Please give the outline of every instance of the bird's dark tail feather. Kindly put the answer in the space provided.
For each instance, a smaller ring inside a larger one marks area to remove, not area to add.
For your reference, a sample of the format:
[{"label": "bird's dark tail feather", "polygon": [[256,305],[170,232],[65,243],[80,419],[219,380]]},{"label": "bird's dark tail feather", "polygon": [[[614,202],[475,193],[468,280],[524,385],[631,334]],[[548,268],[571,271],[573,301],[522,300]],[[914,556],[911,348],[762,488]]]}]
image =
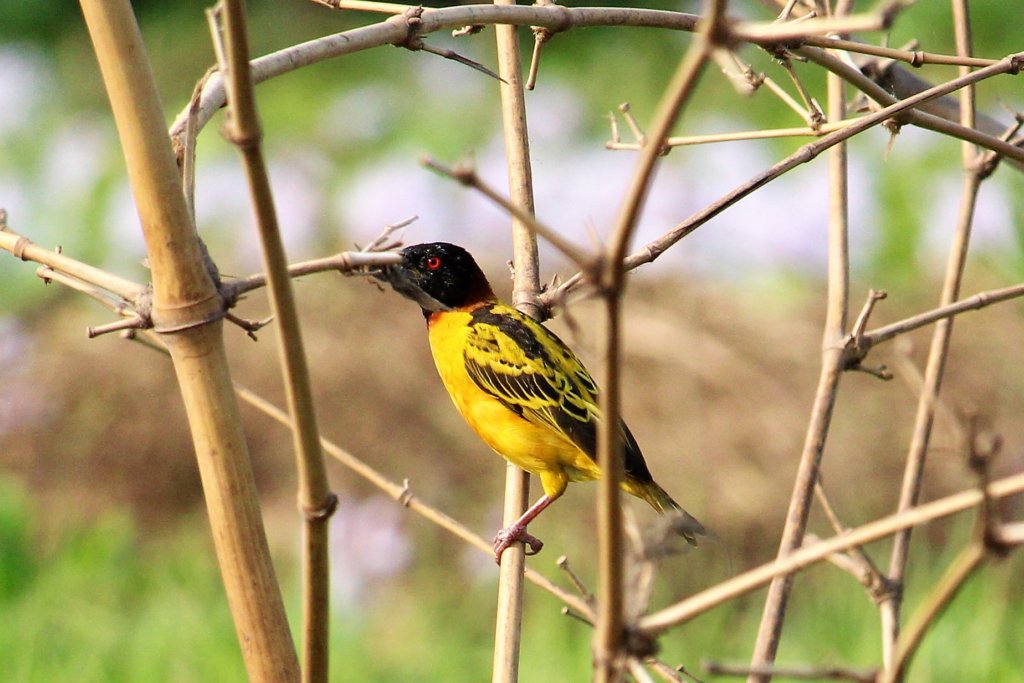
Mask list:
[{"label": "bird's dark tail feather", "polygon": [[691,545],[697,546],[697,536],[709,536],[710,532],[694,517],[687,512],[663,489],[652,481],[641,486],[628,486],[627,491],[641,498],[647,502],[660,513],[669,517],[672,530],[687,541]]}]

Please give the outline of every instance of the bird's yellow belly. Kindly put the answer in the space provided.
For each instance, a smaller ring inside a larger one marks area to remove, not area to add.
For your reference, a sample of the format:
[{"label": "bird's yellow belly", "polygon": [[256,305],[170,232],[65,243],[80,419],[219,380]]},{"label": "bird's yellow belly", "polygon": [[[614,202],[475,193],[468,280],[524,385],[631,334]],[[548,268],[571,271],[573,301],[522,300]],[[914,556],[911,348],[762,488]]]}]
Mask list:
[{"label": "bird's yellow belly", "polygon": [[462,349],[466,337],[462,335],[470,314],[447,314],[442,320],[431,324],[430,331],[431,348],[439,374],[458,411],[489,447],[517,466],[533,474],[541,475],[546,489],[550,480],[581,481],[599,478],[600,472],[595,462],[570,441],[552,429],[534,424],[521,417],[495,398],[478,387],[466,370]]}]

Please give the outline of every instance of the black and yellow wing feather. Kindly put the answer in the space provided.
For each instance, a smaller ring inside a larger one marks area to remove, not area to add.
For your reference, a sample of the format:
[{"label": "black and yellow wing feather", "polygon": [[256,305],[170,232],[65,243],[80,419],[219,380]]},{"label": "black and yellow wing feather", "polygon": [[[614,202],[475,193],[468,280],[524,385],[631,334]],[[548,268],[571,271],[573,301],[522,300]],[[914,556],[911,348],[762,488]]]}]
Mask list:
[{"label": "black and yellow wing feather", "polygon": [[[470,331],[464,353],[465,366],[468,374],[477,386],[527,421],[552,430],[564,437],[592,460],[596,459],[596,428],[600,415],[597,403],[598,390],[590,374],[571,350],[551,331],[513,308],[496,302],[474,309],[469,325]],[[635,440],[624,423],[620,421],[624,444],[625,470],[627,477],[646,485],[653,481]]]}]

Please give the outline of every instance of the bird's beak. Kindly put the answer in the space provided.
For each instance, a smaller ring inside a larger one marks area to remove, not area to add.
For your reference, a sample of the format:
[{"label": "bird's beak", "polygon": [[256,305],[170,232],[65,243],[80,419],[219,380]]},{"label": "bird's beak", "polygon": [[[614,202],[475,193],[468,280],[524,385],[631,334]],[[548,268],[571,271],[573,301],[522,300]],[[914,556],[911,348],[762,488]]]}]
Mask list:
[{"label": "bird's beak", "polygon": [[408,269],[403,264],[387,265],[372,275],[376,278],[388,282],[395,291],[417,303],[423,310],[433,312],[446,311],[452,309],[431,296],[419,287],[415,271]]}]

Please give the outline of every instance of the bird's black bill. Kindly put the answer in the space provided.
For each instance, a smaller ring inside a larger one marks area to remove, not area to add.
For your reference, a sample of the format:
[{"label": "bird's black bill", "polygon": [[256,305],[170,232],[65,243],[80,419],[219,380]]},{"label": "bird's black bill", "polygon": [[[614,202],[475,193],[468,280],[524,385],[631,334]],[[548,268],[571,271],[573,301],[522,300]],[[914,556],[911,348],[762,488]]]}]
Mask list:
[{"label": "bird's black bill", "polygon": [[412,272],[400,265],[389,265],[376,270],[371,275],[375,278],[387,282],[395,291],[418,304],[425,311],[437,312],[451,310],[451,307],[447,306],[425,292],[413,279]]}]

